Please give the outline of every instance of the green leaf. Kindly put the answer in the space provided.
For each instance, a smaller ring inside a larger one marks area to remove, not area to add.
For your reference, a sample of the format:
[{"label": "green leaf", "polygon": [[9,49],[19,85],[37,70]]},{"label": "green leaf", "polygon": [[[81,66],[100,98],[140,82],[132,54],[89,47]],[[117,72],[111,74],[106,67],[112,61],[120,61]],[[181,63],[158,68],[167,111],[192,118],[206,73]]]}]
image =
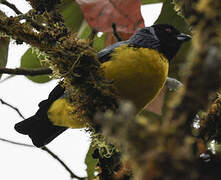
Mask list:
[{"label": "green leaf", "polygon": [[70,28],[71,31],[76,32],[78,31],[84,19],[83,13],[82,12],[78,4],[73,0],[65,0],[58,8],[58,10],[61,14],[63,17],[65,21],[65,25],[69,28]]},{"label": "green leaf", "polygon": [[163,2],[163,0],[142,0],[142,5],[148,4],[159,3]]},{"label": "green leaf", "polygon": [[87,165],[87,169],[86,169],[88,177],[88,180],[93,180],[94,176],[95,178],[94,174],[96,170],[97,169],[95,169],[98,162],[98,160],[93,158],[92,155],[94,151],[94,149],[91,144],[90,147],[87,153],[85,160],[85,164]]},{"label": "green leaf", "polygon": [[[8,48],[10,40],[9,38],[1,37],[0,38],[0,67],[3,68],[6,66],[8,57]],[[3,74],[0,74],[0,79],[2,75]]]},{"label": "green leaf", "polygon": [[[41,65],[40,60],[41,59],[45,59],[42,56],[38,57],[35,51],[34,53],[30,47],[24,54],[21,59],[21,68],[35,68],[48,67],[45,65]],[[35,76],[25,76],[29,79],[34,82],[39,83],[44,83],[49,81],[52,79],[48,76],[50,75],[39,75]]]},{"label": "green leaf", "polygon": [[100,50],[104,49],[105,42],[106,38],[106,33],[103,33],[101,37],[99,37],[96,35],[94,39],[93,46],[93,47],[99,51],[102,51]]},{"label": "green leaf", "polygon": [[87,38],[91,35],[90,34],[92,31],[90,27],[86,21],[85,19],[83,22],[84,23],[82,23],[80,28],[78,32],[78,37],[80,37],[82,39],[89,39]]}]

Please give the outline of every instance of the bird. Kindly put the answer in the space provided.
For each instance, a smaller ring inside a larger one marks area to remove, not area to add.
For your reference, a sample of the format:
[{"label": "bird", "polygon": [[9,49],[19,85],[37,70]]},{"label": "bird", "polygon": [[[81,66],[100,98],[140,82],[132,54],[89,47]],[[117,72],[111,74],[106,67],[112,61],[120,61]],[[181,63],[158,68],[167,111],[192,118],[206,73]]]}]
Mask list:
[{"label": "bird", "polygon": [[[149,27],[145,27],[138,30],[127,40],[118,42],[98,52],[97,55],[103,69],[105,78],[108,80],[113,81],[113,86],[115,87],[120,99],[130,100],[135,106],[138,113],[147,104],[151,102],[157,95],[164,85],[168,74],[169,65],[171,61],[177,53],[183,43],[190,40],[191,36],[187,34],[181,33],[173,26],[168,24],[156,24]],[[53,118],[67,118],[66,101],[64,97],[65,96],[64,89],[59,83],[50,93],[47,99],[39,103],[39,108],[36,113],[36,114],[16,124],[15,125],[15,130],[20,133],[29,136],[36,147],[42,147],[46,145],[67,129],[67,127],[57,126],[52,123]],[[84,123],[77,121],[74,128],[81,128],[85,126]]]}]

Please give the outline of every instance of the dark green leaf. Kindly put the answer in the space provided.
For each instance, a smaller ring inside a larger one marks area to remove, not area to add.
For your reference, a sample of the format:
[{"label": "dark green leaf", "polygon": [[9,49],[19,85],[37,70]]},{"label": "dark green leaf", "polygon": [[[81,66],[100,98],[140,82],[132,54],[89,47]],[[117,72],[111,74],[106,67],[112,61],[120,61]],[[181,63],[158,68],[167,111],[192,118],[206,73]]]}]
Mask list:
[{"label": "dark green leaf", "polygon": [[142,5],[148,4],[159,3],[163,2],[163,0],[142,0]]},{"label": "dark green leaf", "polygon": [[[30,47],[24,54],[21,59],[21,68],[36,68],[47,67],[46,65],[42,66],[40,62],[40,59],[45,59],[42,57],[38,57],[36,53],[31,51],[33,50]],[[47,82],[51,80],[48,75],[38,75],[36,76],[25,76],[29,79],[34,82],[39,83],[43,83]]]},{"label": "dark green leaf", "polygon": [[84,19],[83,13],[82,13],[81,9],[80,9],[78,4],[73,0],[65,0],[58,8],[59,11],[63,17],[65,21],[65,25],[69,28],[70,28],[71,31],[76,32],[78,31]]},{"label": "dark green leaf", "polygon": [[[8,48],[10,39],[9,38],[1,37],[0,38],[0,67],[3,68],[6,66],[8,57]],[[0,79],[2,75],[3,74],[0,74]]]},{"label": "dark green leaf", "polygon": [[105,39],[106,39],[106,35],[104,32],[103,35],[100,37],[99,37],[96,35],[95,39],[94,37],[93,47],[99,51],[103,49],[104,49]]},{"label": "dark green leaf", "polygon": [[90,147],[88,151],[86,156],[85,163],[87,165],[87,169],[86,169],[88,177],[88,180],[91,180],[95,177],[94,174],[96,170],[97,169],[95,169],[98,162],[98,160],[93,158],[92,155],[94,151],[94,149],[91,144]]}]

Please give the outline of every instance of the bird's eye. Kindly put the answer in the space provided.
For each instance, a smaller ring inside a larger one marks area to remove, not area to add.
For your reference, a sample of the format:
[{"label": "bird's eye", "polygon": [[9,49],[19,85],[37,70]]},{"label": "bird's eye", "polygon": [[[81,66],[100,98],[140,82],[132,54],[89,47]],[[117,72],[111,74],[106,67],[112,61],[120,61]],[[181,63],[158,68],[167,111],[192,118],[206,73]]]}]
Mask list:
[{"label": "bird's eye", "polygon": [[165,30],[167,33],[171,33],[173,31],[169,28],[167,28]]}]

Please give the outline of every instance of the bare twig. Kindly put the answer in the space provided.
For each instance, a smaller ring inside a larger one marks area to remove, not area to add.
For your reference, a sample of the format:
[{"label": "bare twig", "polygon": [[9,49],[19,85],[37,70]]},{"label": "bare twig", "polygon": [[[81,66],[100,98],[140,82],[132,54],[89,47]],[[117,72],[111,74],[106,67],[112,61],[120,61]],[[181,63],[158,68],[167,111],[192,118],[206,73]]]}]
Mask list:
[{"label": "bare twig", "polygon": [[8,106],[16,111],[19,115],[21,117],[24,119],[26,119],[24,117],[19,110],[19,109],[9,104],[1,99],[0,98],[0,102],[4,105]]},{"label": "bare twig", "polygon": [[10,3],[6,0],[0,0],[0,3],[5,5],[12,9],[16,14],[22,14],[22,12],[18,10],[14,4]]},{"label": "bare twig", "polygon": [[1,141],[12,144],[23,146],[28,147],[35,148],[35,146],[23,143],[21,143],[14,141],[2,138],[0,138],[0,142]]},{"label": "bare twig", "polygon": [[[40,148],[45,151],[49,154],[61,164],[70,174],[71,178],[76,178],[80,180],[84,180],[85,178],[78,177],[78,176],[74,174],[66,164],[54,153],[49,149],[48,148],[44,146],[45,147]],[[23,143],[20,143],[15,141],[9,140],[2,138],[0,138],[0,141],[2,141],[13,144],[27,147],[35,147],[35,146]],[[7,103],[1,99],[0,98],[0,102],[3,104],[4,104],[17,111],[18,114],[24,119],[25,119],[24,117],[17,108]]]},{"label": "bare twig", "polygon": [[45,147],[40,148],[45,151],[49,154],[55,159],[69,172],[71,176],[71,178],[76,178],[80,180],[84,180],[85,178],[84,177],[82,178],[74,174],[70,169],[59,157],[46,147],[44,146]]},{"label": "bare twig", "polygon": [[113,33],[115,37],[117,40],[118,41],[122,41],[122,39],[119,35],[116,29],[116,25],[117,24],[113,23],[112,24]]},{"label": "bare twig", "polygon": [[37,68],[33,69],[17,68],[13,69],[9,68],[0,68],[0,74],[8,74],[23,75],[27,75],[31,76],[42,75],[51,74],[52,72],[53,71],[49,68]]},{"label": "bare twig", "polygon": [[[44,147],[41,148],[42,150],[47,152],[49,154],[55,159],[70,173],[71,177],[72,178],[76,178],[80,180],[84,180],[85,178],[78,177],[78,176],[74,174],[62,160],[54,153],[49,149],[48,148],[44,146]],[[35,146],[23,143],[21,143],[14,141],[2,138],[0,138],[0,142],[1,141],[12,144],[22,146],[33,148],[37,148]]]},{"label": "bare twig", "polygon": [[95,35],[96,37],[97,31],[94,29],[92,29],[92,30],[89,37],[89,41],[90,41],[89,45],[92,46],[94,41]]},{"label": "bare twig", "polygon": [[8,76],[4,79],[0,80],[0,83],[2,83],[16,76],[14,75],[10,75]]}]

